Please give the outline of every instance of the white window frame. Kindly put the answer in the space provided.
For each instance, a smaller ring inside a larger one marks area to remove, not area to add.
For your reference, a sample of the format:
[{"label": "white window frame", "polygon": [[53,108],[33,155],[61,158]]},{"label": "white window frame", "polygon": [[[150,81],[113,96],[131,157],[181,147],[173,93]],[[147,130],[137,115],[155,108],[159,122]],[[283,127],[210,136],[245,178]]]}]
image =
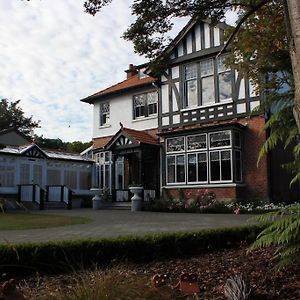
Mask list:
[{"label": "white window frame", "polygon": [[[101,104],[100,102],[99,109],[99,126],[101,127],[105,127],[109,125],[110,125],[110,119],[111,121],[110,114],[111,116],[110,107],[110,103],[108,102],[102,102]],[[104,105],[108,105],[109,111],[105,113],[103,113],[102,108]],[[108,122],[103,123],[103,115],[108,115],[108,118],[106,116],[106,120],[108,119]]]},{"label": "white window frame", "polygon": [[[232,148],[232,130],[228,129],[224,130],[216,131],[208,133],[208,149],[210,150],[214,150],[223,149]],[[213,147],[210,146],[210,139],[211,135],[218,133],[224,132],[228,131],[230,135],[230,145],[227,146]]]},{"label": "white window frame", "polygon": [[[133,109],[133,121],[138,120],[143,120],[149,118],[157,117],[158,115],[158,107],[159,95],[157,91],[156,90],[154,91],[150,91],[134,95],[133,95],[132,99],[133,103],[132,107]],[[145,95],[144,115],[136,117],[136,112],[135,97],[137,97],[141,95]],[[149,114],[149,105],[153,104],[154,103],[149,103],[148,96],[149,94],[153,94],[151,93],[156,93],[157,95],[156,109],[156,113]]]},{"label": "white window frame", "polygon": [[[186,164],[187,172],[186,170],[187,175],[186,176],[186,180],[187,184],[208,184],[209,182],[209,159],[208,157],[209,153],[206,149],[205,151],[189,152],[186,153]],[[188,168],[189,170],[188,157],[190,155],[196,155],[196,176],[198,180],[198,154],[200,154],[201,153],[205,153],[206,155],[206,164],[207,164],[206,168],[207,180],[205,181],[198,181],[200,180],[194,181],[189,181],[188,178]]]},{"label": "white window frame", "polygon": [[[186,142],[185,147],[186,145],[185,149],[186,147],[186,152],[200,152],[207,151],[208,147],[208,138],[207,140],[208,134],[206,133],[202,133],[200,134],[195,134],[187,135],[185,138]],[[191,150],[188,149],[188,137],[197,136],[201,136],[201,135],[203,136],[204,134],[206,141],[206,147],[204,148],[202,148]]]},{"label": "white window frame", "polygon": [[[176,136],[178,137],[166,138],[165,142],[166,144],[166,153],[169,154],[184,153],[186,152],[186,140],[185,136]],[[168,140],[174,139],[178,139],[176,138],[183,138],[184,146],[183,150],[177,151],[167,151],[167,146]]]},{"label": "white window frame", "polygon": [[[173,153],[171,154],[166,156],[166,162],[165,160],[166,166],[166,179],[167,185],[171,185],[186,184],[187,180],[187,172],[186,157],[185,153],[177,153],[173,154]],[[178,182],[177,179],[177,156],[182,156],[184,157],[185,179],[184,181]],[[170,157],[173,156],[175,157],[175,172],[174,174],[175,182],[168,182],[168,157]]]},{"label": "white window frame", "polygon": [[[216,183],[232,183],[233,181],[233,164],[232,149],[230,149],[227,147],[228,148],[224,148],[220,149],[220,148],[209,151],[208,150],[209,160],[209,183],[215,184]],[[230,151],[230,155],[231,175],[231,180],[222,180],[222,165],[221,152],[223,151]],[[219,159],[220,167],[219,165],[220,171],[220,180],[212,180],[211,177],[211,163],[210,154],[213,152],[219,152]]]}]

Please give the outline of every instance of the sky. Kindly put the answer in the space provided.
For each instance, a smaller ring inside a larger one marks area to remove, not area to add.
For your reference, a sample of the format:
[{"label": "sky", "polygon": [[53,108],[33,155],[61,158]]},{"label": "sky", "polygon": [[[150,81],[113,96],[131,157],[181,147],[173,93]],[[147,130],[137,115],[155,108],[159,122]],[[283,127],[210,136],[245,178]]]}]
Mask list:
[{"label": "sky", "polygon": [[[92,105],[80,102],[80,100],[126,78],[124,71],[130,63],[139,64],[147,61],[143,58],[134,53],[132,43],[123,40],[121,36],[133,19],[130,13],[130,4],[133,0],[115,0],[94,17],[84,12],[83,4],[85,0],[33,0],[29,1],[11,0],[0,0],[0,98],[6,98],[12,101],[21,100],[20,105],[26,116],[33,116],[33,120],[40,120],[40,128],[34,132],[46,138],[59,138],[65,141],[90,141],[92,137]],[[235,13],[229,13],[227,23],[233,24],[235,17]],[[187,20],[182,20],[177,23],[175,33],[185,24]]]}]

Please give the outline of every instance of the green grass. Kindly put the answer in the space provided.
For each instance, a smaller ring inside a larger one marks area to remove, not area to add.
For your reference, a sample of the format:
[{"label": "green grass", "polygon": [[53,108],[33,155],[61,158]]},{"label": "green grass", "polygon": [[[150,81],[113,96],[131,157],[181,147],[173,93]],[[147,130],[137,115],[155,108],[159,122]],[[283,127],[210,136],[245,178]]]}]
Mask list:
[{"label": "green grass", "polygon": [[90,223],[92,220],[88,218],[75,216],[52,215],[33,213],[28,212],[24,213],[8,212],[10,213],[0,213],[0,230],[10,230],[35,229],[42,228],[59,227],[69,225]]}]

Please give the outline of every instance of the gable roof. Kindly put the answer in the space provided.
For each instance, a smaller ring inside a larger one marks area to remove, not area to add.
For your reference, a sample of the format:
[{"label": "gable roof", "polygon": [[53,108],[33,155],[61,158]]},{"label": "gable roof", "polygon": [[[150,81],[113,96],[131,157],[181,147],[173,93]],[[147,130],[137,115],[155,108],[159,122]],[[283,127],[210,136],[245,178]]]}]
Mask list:
[{"label": "gable roof", "polygon": [[114,145],[120,143],[120,138],[124,137],[123,140],[119,146],[122,145],[129,145],[136,146],[141,144],[154,145],[159,145],[159,143],[158,139],[153,138],[151,135],[144,131],[139,131],[123,127],[104,145],[103,146],[104,149],[108,149]]},{"label": "gable roof", "polygon": [[[0,144],[5,145],[11,145],[9,144],[16,145],[20,145],[21,143],[26,144],[30,142],[31,142],[30,138],[28,137],[17,129],[18,128],[12,127],[11,128],[5,129],[0,130],[0,138],[2,141],[2,142],[0,141]],[[16,134],[14,135],[10,135],[10,139],[11,141],[7,143],[7,140],[2,140],[7,138],[7,136],[5,136],[10,134]],[[18,139],[20,143],[19,144],[17,140],[16,142],[16,137]],[[14,141],[11,140],[14,139]]]},{"label": "gable roof", "polygon": [[0,154],[23,156],[39,158],[57,159],[64,160],[69,160],[82,161],[91,162],[90,160],[83,157],[79,154],[77,153],[73,153],[63,152],[56,150],[47,150],[41,149],[38,145],[34,144],[26,144],[28,145],[18,146],[8,146],[2,149],[0,149]]},{"label": "gable roof", "polygon": [[[191,19],[183,28],[178,34],[167,47],[164,51],[164,53],[170,53],[180,42],[188,33],[193,27],[195,25],[199,22],[210,24],[212,24],[212,21],[209,19],[202,20],[200,19]],[[216,26],[223,29],[232,27],[224,22],[220,22],[215,25]]]},{"label": "gable roof", "polygon": [[92,104],[95,100],[100,99],[106,96],[111,95],[117,94],[123,92],[150,85],[156,81],[156,79],[155,78],[150,76],[143,78],[140,79],[138,74],[136,74],[123,81],[109,87],[103,90],[85,98],[80,100],[80,101]]}]

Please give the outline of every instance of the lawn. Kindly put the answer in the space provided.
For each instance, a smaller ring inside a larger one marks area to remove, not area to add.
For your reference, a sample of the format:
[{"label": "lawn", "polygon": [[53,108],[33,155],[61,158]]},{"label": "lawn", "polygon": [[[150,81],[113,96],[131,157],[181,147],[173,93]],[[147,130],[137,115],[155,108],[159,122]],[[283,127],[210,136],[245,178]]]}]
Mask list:
[{"label": "lawn", "polygon": [[10,212],[8,213],[0,213],[0,230],[12,230],[33,229],[44,228],[66,226],[66,225],[83,224],[90,223],[92,220],[88,218],[75,216],[65,216],[51,215],[35,213],[29,213],[31,212],[23,213]]}]

